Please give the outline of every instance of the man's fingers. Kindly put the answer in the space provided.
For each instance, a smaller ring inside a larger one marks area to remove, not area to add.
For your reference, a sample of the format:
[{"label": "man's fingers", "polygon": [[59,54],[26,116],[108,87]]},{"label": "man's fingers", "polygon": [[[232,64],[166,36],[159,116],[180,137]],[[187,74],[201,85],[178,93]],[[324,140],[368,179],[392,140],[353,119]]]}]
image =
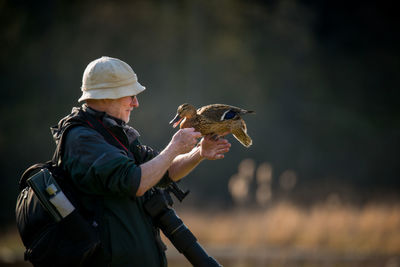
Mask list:
[{"label": "man's fingers", "polygon": [[217,144],[217,147],[220,148],[227,147],[231,147],[231,144],[226,140],[223,142],[221,142]]},{"label": "man's fingers", "polygon": [[186,132],[188,132],[192,133],[193,137],[198,138],[202,137],[202,134],[199,132],[194,129],[196,128],[185,128],[181,130],[186,130]]},{"label": "man's fingers", "polygon": [[221,148],[223,149],[219,149],[217,152],[217,154],[225,153],[229,151],[229,148]]},{"label": "man's fingers", "polygon": [[195,138],[201,138],[202,136],[203,135],[199,132],[193,132]]},{"label": "man's fingers", "polygon": [[220,159],[224,158],[224,153],[217,153],[214,158],[216,159]]},{"label": "man's fingers", "polygon": [[202,134],[201,133],[196,131],[195,128],[186,128],[179,130],[183,132],[182,133],[186,134],[190,134],[192,137],[197,139],[198,138],[202,137]]},{"label": "man's fingers", "polygon": [[196,130],[192,127],[190,128],[186,128],[180,129],[181,131],[186,132],[193,132]]},{"label": "man's fingers", "polygon": [[221,138],[218,143],[220,145],[224,145],[229,144],[230,145],[229,141],[227,139]]}]

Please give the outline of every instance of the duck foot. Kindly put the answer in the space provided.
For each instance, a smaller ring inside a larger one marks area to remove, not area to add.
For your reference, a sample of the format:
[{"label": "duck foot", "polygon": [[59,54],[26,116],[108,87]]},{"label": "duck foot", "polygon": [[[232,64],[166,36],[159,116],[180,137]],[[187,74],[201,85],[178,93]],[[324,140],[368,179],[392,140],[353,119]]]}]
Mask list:
[{"label": "duck foot", "polygon": [[214,141],[215,141],[219,140],[220,136],[216,134],[213,135],[209,138]]}]

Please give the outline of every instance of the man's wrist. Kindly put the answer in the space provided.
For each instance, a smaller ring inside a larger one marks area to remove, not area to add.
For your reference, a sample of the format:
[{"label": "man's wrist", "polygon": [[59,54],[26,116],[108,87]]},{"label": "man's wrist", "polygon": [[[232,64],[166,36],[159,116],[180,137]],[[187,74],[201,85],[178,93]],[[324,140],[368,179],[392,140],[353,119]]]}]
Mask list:
[{"label": "man's wrist", "polygon": [[198,161],[199,162],[203,161],[203,160],[207,158],[205,157],[201,154],[201,147],[200,147],[201,145],[200,144],[198,145],[197,146],[192,149],[194,150],[192,150],[194,155]]},{"label": "man's wrist", "polygon": [[198,151],[199,157],[199,162],[203,161],[203,160],[207,159],[205,156],[201,155],[201,151],[199,147]]},{"label": "man's wrist", "polygon": [[179,151],[177,151],[174,147],[169,144],[168,143],[167,147],[163,148],[165,149],[161,151],[159,155],[163,155],[164,158],[168,161],[170,161],[170,165],[174,159],[179,155]]}]

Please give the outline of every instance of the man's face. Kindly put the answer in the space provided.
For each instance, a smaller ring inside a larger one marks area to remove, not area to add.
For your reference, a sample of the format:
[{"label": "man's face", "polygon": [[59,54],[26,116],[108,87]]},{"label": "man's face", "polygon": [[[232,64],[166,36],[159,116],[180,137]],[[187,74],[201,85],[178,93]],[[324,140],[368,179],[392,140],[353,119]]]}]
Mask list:
[{"label": "man's face", "polygon": [[107,113],[112,116],[122,120],[128,123],[130,118],[130,114],[133,109],[139,107],[139,103],[136,96],[128,96],[117,99],[110,100],[108,107]]}]

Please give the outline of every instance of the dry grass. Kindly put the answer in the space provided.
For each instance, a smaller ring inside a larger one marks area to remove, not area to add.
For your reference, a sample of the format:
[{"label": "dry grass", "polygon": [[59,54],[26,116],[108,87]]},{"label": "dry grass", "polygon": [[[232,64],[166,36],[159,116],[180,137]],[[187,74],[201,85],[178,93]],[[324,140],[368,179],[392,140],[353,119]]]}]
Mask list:
[{"label": "dry grass", "polygon": [[368,205],[363,208],[358,208],[342,206],[317,205],[309,209],[301,209],[286,203],[282,203],[265,210],[240,210],[210,213],[194,211],[183,211],[178,213],[186,224],[198,238],[201,243],[218,246],[236,246],[244,248],[259,247],[277,247],[327,251],[338,253],[373,254],[373,255],[400,254],[400,205],[385,206],[381,205]]},{"label": "dry grass", "polygon": [[[347,206],[317,205],[307,209],[302,209],[287,203],[281,203],[264,210],[244,209],[223,211],[205,212],[185,210],[178,211],[179,215],[209,253],[226,266],[343,266],[400,266],[400,204],[394,205],[368,205],[362,208]],[[22,264],[23,247],[15,227],[0,235],[0,266],[4,263],[15,263]],[[172,266],[190,266],[186,259],[181,255],[169,244],[167,254]]]}]

